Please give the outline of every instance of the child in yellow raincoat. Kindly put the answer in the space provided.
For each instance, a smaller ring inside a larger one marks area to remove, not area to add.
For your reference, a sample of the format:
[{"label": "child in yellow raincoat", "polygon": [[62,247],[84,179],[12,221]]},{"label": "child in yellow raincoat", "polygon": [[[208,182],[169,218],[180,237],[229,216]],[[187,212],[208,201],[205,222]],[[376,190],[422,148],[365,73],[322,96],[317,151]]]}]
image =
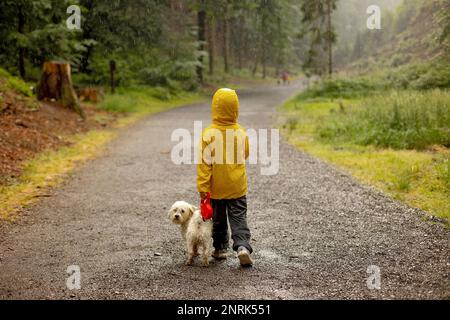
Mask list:
[{"label": "child in yellow raincoat", "polygon": [[247,223],[247,203],[246,199],[247,189],[247,180],[245,162],[249,155],[249,149],[248,138],[244,130],[237,122],[239,110],[238,96],[234,90],[224,88],[218,90],[213,97],[212,106],[212,124],[203,131],[201,140],[197,180],[197,188],[203,200],[210,191],[213,213],[213,245],[215,249],[213,257],[217,259],[226,259],[229,244],[228,227],[229,220],[233,242],[233,248],[236,252],[242,266],[251,266],[253,262],[251,257],[252,249],[249,242],[251,235]]}]

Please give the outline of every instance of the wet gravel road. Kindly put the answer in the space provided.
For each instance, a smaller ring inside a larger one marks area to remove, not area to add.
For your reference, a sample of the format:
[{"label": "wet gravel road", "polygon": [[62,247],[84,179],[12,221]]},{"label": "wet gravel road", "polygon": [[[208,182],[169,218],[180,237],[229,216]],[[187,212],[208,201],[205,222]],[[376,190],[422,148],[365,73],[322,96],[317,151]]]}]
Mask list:
[{"label": "wet gravel road", "polygon": [[[79,171],[51,196],[26,211],[16,225],[3,225],[0,229],[0,298],[74,299],[109,298],[116,299],[182,299],[244,299],[409,298],[450,298],[450,232],[441,225],[424,220],[422,213],[392,200],[368,187],[362,186],[346,174],[294,148],[282,141],[280,145],[280,172],[273,176],[262,176],[258,166],[249,166],[249,223],[253,236],[255,267],[241,270],[235,256],[223,262],[213,262],[208,268],[184,266],[184,245],[178,228],[167,221],[167,210],[174,201],[181,200],[197,203],[194,165],[174,165],[170,158],[172,131],[176,128],[186,128],[193,132],[193,120],[202,120],[209,124],[209,105],[201,104],[178,108],[148,118],[122,133],[109,147],[105,156],[91,162]],[[248,128],[268,128],[276,122],[275,107],[292,94],[295,88],[268,88],[241,93],[241,123]],[[81,272],[81,289],[70,291],[66,287],[68,265],[79,265]],[[381,290],[371,290],[366,286],[369,265],[379,266],[381,273]]]}]

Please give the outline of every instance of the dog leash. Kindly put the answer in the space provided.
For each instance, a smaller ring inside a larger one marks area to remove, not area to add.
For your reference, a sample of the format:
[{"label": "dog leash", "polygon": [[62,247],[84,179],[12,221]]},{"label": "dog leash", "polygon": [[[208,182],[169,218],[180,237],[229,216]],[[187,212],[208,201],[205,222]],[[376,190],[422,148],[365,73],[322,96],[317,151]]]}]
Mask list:
[{"label": "dog leash", "polygon": [[211,204],[210,198],[210,194],[209,191],[204,199],[201,199],[200,208],[201,213],[203,221],[206,221],[212,218],[213,216],[213,210]]}]

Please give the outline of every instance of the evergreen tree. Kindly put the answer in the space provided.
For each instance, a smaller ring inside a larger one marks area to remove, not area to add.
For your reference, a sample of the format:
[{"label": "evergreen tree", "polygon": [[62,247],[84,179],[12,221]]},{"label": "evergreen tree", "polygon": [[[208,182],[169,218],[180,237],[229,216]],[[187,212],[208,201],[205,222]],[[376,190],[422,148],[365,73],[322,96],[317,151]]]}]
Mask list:
[{"label": "evergreen tree", "polygon": [[326,59],[328,63],[328,73],[331,77],[333,70],[333,45],[336,41],[336,34],[332,22],[332,15],[336,8],[337,0],[304,0],[301,9],[303,13],[303,18],[302,22],[306,25],[306,33],[309,37],[310,45],[307,56],[305,67],[319,73],[323,73],[325,71],[322,66],[322,61]]},{"label": "evergreen tree", "polygon": [[67,28],[65,23],[66,19],[66,8],[71,4],[77,4],[77,1],[69,1],[63,0],[59,1],[49,0],[34,1],[32,0],[4,0],[0,2],[0,37],[2,41],[0,45],[0,63],[14,73],[18,73],[24,79],[27,75],[27,65],[40,69],[45,60],[56,59],[60,59],[75,63],[80,56],[81,52],[85,50],[85,42],[81,40],[81,33]]}]

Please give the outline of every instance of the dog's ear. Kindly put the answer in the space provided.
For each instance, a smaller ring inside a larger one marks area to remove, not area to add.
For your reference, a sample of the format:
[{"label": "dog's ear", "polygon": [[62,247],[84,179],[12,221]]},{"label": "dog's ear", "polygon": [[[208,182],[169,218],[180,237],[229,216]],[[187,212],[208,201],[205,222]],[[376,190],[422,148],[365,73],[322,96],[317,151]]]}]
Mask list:
[{"label": "dog's ear", "polygon": [[189,211],[191,217],[193,215],[196,209],[193,205],[191,205],[189,207]]},{"label": "dog's ear", "polygon": [[167,214],[167,215],[170,220],[171,217],[171,213],[172,215],[173,208],[170,208]]}]

